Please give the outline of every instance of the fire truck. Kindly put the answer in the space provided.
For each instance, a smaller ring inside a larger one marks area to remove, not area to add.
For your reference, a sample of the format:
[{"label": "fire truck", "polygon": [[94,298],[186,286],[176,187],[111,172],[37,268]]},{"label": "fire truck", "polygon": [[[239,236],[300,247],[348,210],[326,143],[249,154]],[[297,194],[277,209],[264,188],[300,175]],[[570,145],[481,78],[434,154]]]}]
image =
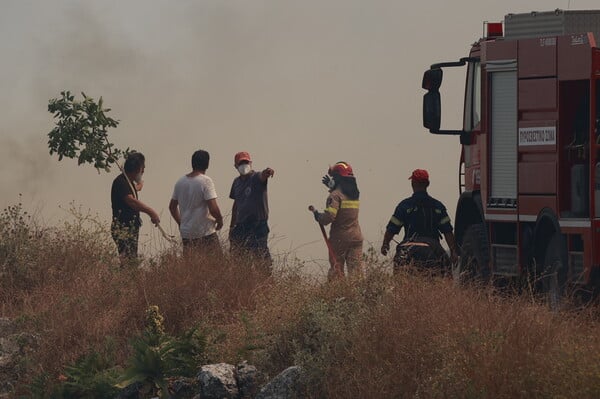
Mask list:
[{"label": "fire truck", "polygon": [[[484,37],[473,44],[467,57],[455,61],[434,64],[424,73],[422,87],[427,91],[423,100],[423,124],[432,134],[459,135],[461,147],[459,171],[459,195],[455,218],[455,236],[461,251],[460,260],[454,271],[454,277],[501,281],[527,281],[554,304],[574,290],[592,292],[599,286],[600,278],[600,49],[596,46],[600,37],[600,11],[556,10],[506,15],[503,22],[484,24]],[[466,68],[466,74],[462,130],[441,129],[441,87],[444,68]]]}]

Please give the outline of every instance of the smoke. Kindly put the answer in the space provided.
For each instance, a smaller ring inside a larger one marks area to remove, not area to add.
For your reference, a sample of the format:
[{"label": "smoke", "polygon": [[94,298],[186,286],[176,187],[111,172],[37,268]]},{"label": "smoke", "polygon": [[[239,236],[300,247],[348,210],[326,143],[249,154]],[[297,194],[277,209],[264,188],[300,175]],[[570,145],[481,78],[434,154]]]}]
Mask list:
[{"label": "smoke", "polygon": [[31,136],[23,140],[17,140],[12,138],[7,134],[3,133],[0,142],[0,179],[3,183],[4,187],[16,188],[17,192],[7,193],[10,197],[11,202],[16,200],[18,194],[22,194],[26,197],[31,197],[36,196],[45,189],[48,188],[46,183],[53,178],[53,172],[47,173],[49,164],[49,159],[45,153],[44,156],[38,156],[42,149],[39,145]]},{"label": "smoke", "polygon": [[[0,49],[4,69],[0,77],[0,108],[3,112],[0,128],[1,207],[8,206],[21,191],[26,201],[43,202],[46,210],[75,201],[110,219],[110,184],[117,172],[99,174],[90,166],[49,156],[46,141],[53,122],[46,103],[65,89],[97,98],[102,96],[120,125],[108,134],[118,148],[132,147],[146,154],[147,166],[141,199],[161,213],[164,228],[177,235],[167,209],[174,181],[189,170],[191,154],[200,147],[212,153],[208,173],[215,182],[223,214],[230,213],[229,187],[235,175],[232,156],[239,150],[250,151],[256,168],[273,167],[276,175],[269,185],[271,230],[276,253],[299,249],[304,260],[315,258],[325,265],[327,253],[307,208],[310,203],[322,209],[327,192],[319,181],[329,165],[342,159],[352,163],[361,191],[361,223],[367,243],[379,244],[384,227],[398,201],[411,193],[407,178],[413,168],[429,169],[432,179],[431,193],[447,204],[452,216],[456,200],[459,147],[456,138],[427,135],[421,125],[421,73],[433,62],[455,60],[466,55],[469,46],[480,34],[482,21],[500,19],[508,12],[529,11],[517,0],[491,4],[466,0],[449,3],[425,2],[410,5],[386,0],[302,0],[213,0],[172,2],[157,0],[86,2],[64,0],[51,2],[5,1],[0,16]],[[452,112],[441,122],[453,127],[461,124],[460,104],[443,103]],[[464,80],[443,82],[448,91],[461,93]],[[149,242],[155,234],[147,222],[143,231]],[[562,6],[559,1],[539,6],[554,8]]]}]

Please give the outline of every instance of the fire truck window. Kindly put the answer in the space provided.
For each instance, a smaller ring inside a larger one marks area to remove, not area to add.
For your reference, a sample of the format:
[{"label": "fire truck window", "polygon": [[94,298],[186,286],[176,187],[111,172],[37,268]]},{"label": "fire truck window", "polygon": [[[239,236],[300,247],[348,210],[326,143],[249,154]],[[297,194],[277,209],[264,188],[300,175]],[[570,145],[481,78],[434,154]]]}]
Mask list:
[{"label": "fire truck window", "polygon": [[473,129],[478,126],[480,122],[481,100],[481,72],[480,63],[474,63],[473,96],[473,103],[472,124]]},{"label": "fire truck window", "polygon": [[479,124],[480,120],[481,98],[481,84],[480,63],[478,62],[469,64],[467,75],[467,85],[465,94],[466,96],[465,100],[464,129],[466,131],[473,131]]}]

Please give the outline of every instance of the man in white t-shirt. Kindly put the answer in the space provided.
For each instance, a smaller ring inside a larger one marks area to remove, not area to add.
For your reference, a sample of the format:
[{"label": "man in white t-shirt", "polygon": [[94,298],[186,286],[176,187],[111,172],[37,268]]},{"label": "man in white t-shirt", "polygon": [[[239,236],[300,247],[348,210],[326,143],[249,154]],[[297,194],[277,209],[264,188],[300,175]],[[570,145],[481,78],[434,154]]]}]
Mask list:
[{"label": "man in white t-shirt", "polygon": [[210,157],[208,151],[198,150],[192,155],[192,171],[179,179],[175,185],[169,208],[171,214],[179,226],[184,248],[184,255],[189,255],[192,251],[208,255],[222,256],[222,252],[219,239],[216,233],[223,225],[223,218],[217,203],[217,194],[212,179],[204,174],[208,168]]}]

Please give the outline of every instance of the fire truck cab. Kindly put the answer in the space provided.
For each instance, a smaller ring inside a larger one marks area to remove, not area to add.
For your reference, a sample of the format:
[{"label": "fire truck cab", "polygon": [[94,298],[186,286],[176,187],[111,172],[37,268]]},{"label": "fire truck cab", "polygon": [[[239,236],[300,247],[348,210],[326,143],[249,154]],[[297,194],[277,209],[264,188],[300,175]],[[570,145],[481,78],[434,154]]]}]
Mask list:
[{"label": "fire truck cab", "polygon": [[[455,277],[518,279],[527,278],[539,292],[544,292],[554,304],[573,287],[586,290],[598,287],[600,267],[600,53],[596,40],[600,40],[600,11],[556,11],[506,15],[503,23],[484,23],[485,36],[473,44],[468,56],[457,61],[434,64],[424,74],[423,124],[431,133],[459,135],[461,144],[459,197],[455,217],[455,235],[461,251],[460,261],[454,273]],[[441,130],[441,102],[439,90],[444,68],[466,67],[463,127],[457,130]]]}]

